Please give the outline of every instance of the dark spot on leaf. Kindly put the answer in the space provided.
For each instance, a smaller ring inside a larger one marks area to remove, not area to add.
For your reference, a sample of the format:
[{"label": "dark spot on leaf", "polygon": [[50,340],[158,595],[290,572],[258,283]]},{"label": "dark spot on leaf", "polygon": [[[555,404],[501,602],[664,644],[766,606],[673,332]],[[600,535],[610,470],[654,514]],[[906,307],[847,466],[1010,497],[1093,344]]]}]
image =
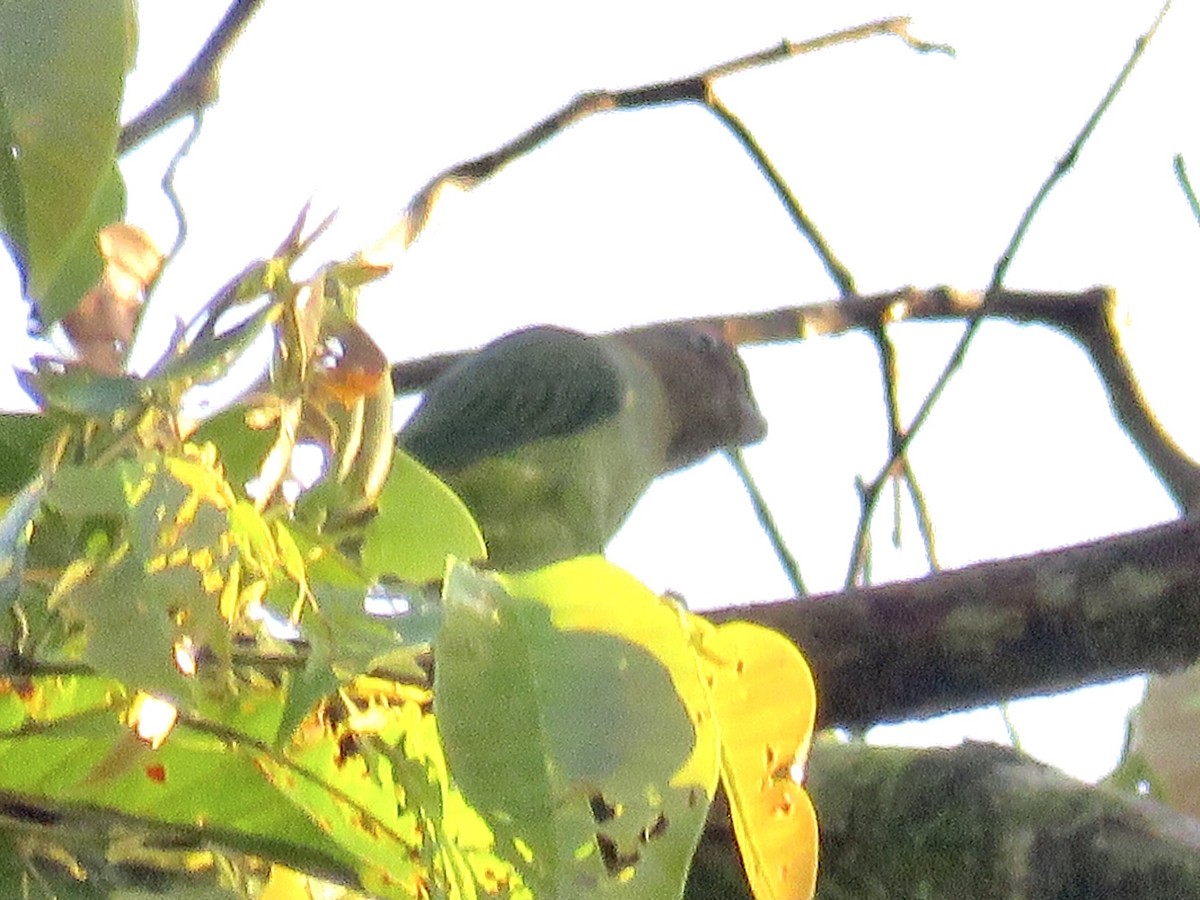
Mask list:
[{"label": "dark spot on leaf", "polygon": [[347,711],[341,703],[332,702],[325,708],[325,718],[330,728],[336,728],[345,721],[348,715]]},{"label": "dark spot on leaf", "polygon": [[596,823],[602,824],[615,818],[619,811],[617,807],[609,804],[601,794],[596,793],[589,796],[589,803],[593,817]]},{"label": "dark spot on leaf", "polygon": [[18,678],[12,680],[12,686],[20,698],[24,701],[28,701],[34,698],[37,693],[34,680],[26,678]]},{"label": "dark spot on leaf", "polygon": [[621,854],[614,840],[604,835],[598,833],[597,841],[604,864],[609,875],[614,876],[620,874],[623,870],[636,864],[640,860],[640,855],[636,850],[628,854]]},{"label": "dark spot on leaf", "polygon": [[57,824],[61,819],[61,815],[53,811],[16,801],[0,802],[0,815],[6,816],[39,825],[48,826]]},{"label": "dark spot on leaf", "polygon": [[144,837],[143,844],[148,848],[165,851],[199,850],[203,849],[203,844],[194,836],[183,834],[163,834],[161,835],[148,835]]},{"label": "dark spot on leaf", "polygon": [[769,743],[765,747],[765,767],[767,771],[774,774],[777,769],[777,758],[775,750]]},{"label": "dark spot on leaf", "polygon": [[141,863],[126,862],[116,864],[114,867],[126,887],[135,888],[152,893],[165,894],[172,888],[172,874],[166,870]]},{"label": "dark spot on leaf", "polygon": [[166,779],[166,771],[165,766],[159,763],[154,763],[146,767],[145,771],[148,778],[156,783],[164,783]]},{"label": "dark spot on leaf", "polygon": [[345,733],[338,739],[338,752],[336,764],[341,767],[350,757],[357,755],[360,751],[359,737],[353,733]]},{"label": "dark spot on leaf", "polygon": [[216,652],[210,647],[206,645],[202,645],[197,648],[194,653],[196,664],[198,669],[203,669],[216,663],[218,659]]},{"label": "dark spot on leaf", "polygon": [[665,815],[660,813],[654,822],[642,831],[641,837],[642,843],[647,843],[650,841],[662,836],[668,829],[669,822]]}]

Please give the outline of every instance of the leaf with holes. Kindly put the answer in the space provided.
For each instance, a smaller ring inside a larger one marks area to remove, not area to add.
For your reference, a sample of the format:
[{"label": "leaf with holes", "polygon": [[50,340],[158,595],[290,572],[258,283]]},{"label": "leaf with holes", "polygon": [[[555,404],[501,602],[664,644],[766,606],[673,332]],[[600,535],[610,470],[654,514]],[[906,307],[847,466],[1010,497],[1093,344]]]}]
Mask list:
[{"label": "leaf with holes", "polygon": [[729,798],[734,828],[747,876],[757,900],[804,900],[813,896],[817,867],[817,826],[814,809],[804,788],[792,776],[792,766],[806,759],[815,722],[815,687],[809,667],[798,649],[784,635],[748,622],[730,622],[704,634],[703,646],[710,665],[713,699],[721,734],[721,777]]},{"label": "leaf with holes", "polygon": [[[435,705],[454,779],[504,840],[519,842],[528,852],[522,871],[534,891],[559,896],[613,892],[625,897],[680,897],[716,780],[716,736],[694,654],[677,612],[626,573],[594,556],[518,576],[485,576],[461,565],[452,568],[445,590],[445,620],[436,647]],[[705,705],[701,714],[680,698],[685,694]]]}]

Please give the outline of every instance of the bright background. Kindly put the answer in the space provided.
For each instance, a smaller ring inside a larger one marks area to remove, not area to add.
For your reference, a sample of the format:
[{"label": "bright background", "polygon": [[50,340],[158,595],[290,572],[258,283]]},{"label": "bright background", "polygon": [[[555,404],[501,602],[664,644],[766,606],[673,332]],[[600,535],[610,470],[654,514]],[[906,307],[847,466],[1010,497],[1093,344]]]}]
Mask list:
[{"label": "bright background", "polygon": [[[310,198],[317,218],[337,207],[339,219],[310,262],[347,255],[381,237],[428,178],[450,164],[490,151],[584,90],[672,79],[788,39],[800,40],[885,16],[910,14],[917,37],[955,46],[958,58],[916,55],[895,39],[875,38],[722,80],[717,91],[756,135],[865,293],[912,284],[982,288],[1028,201],[1086,119],[1157,12],[1157,2],[923,1],[827,3],[673,0],[416,3],[267,0],[223,68],[222,95],[177,179],[191,235],[156,292],[161,326],[193,312],[249,260],[272,252]],[[393,359],[471,346],[526,323],[549,321],[593,331],[689,315],[748,312],[833,299],[837,292],[753,165],[714,118],[697,107],[600,115],[577,126],[469,194],[446,192],[423,236],[364,301],[366,322]],[[911,453],[935,520],[941,564],[949,568],[1083,541],[1171,519],[1177,511],[1110,415],[1103,393],[1082,351],[1049,330],[989,322]],[[1010,272],[1010,288],[1068,290],[1113,284],[1128,311],[1127,350],[1161,421],[1185,449],[1200,448],[1195,399],[1200,232],[1171,173],[1171,156],[1182,151],[1200,180],[1196,4],[1179,3],[1073,171],[1045,204]],[[854,477],[872,478],[885,460],[885,424],[876,354],[861,334],[744,351],[771,435],[746,456],[813,591],[837,590],[844,577],[858,511]],[[656,484],[611,547],[609,556],[654,587],[679,590],[697,608],[790,596],[789,588],[727,463],[714,459]],[[1114,764],[1140,681],[1011,705],[1024,749],[1080,777],[1098,778]],[[181,72],[224,11],[226,0],[142,0],[139,64],[129,81],[127,119]],[[179,125],[123,160],[130,191],[129,218],[169,247],[175,224],[157,181],[188,126]],[[909,418],[944,364],[962,326],[917,324],[897,327],[903,404]],[[878,741],[918,744],[1006,738],[999,712],[986,710],[875,730]],[[890,493],[874,528],[876,581],[918,577],[926,569],[912,514],[905,504],[902,548],[891,547]],[[9,302],[0,323],[17,358],[25,310]],[[15,272],[0,265],[0,296],[19,297]]]}]

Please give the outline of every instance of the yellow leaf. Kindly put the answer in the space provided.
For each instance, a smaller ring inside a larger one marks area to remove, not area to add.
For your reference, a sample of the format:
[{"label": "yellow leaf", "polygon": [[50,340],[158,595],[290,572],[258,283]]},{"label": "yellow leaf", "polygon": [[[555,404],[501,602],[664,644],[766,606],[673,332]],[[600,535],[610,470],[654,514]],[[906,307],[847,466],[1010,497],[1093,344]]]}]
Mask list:
[{"label": "yellow leaf", "polygon": [[272,864],[268,880],[260,896],[262,900],[310,900],[317,896],[316,890],[321,890],[321,884],[309,876],[278,864]]},{"label": "yellow leaf", "polygon": [[792,765],[805,762],[815,722],[815,687],[809,667],[798,649],[786,637],[772,630],[746,622],[731,622],[703,634],[705,655],[709,660],[712,697],[721,737],[721,777],[728,796],[734,828],[747,877],[757,900],[806,900],[814,895],[817,866],[817,825],[814,811],[805,789],[792,777]]}]

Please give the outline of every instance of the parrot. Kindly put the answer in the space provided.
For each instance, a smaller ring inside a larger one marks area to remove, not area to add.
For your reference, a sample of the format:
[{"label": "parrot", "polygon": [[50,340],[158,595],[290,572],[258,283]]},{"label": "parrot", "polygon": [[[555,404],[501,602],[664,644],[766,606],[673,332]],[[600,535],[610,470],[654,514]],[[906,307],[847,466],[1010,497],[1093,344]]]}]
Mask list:
[{"label": "parrot", "polygon": [[600,553],[656,477],[689,466],[720,448],[752,444],[764,438],[767,426],[751,391],[745,366],[734,347],[712,330],[697,325],[661,324],[607,334],[589,334],[551,325],[533,326],[504,335],[446,369],[429,384],[416,410],[398,434],[398,446],[435,473],[458,494],[478,522],[493,568],[516,571],[532,569],[577,556]]}]

